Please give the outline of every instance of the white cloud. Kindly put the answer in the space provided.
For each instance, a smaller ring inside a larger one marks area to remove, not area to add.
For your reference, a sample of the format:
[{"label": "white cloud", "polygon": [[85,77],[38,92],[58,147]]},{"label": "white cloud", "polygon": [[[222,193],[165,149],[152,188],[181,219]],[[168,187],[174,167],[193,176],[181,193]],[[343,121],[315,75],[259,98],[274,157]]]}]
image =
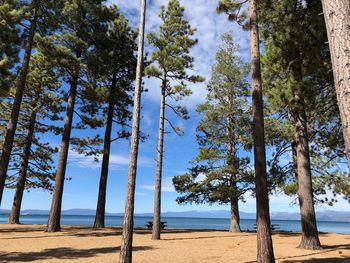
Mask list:
[{"label": "white cloud", "polygon": [[[98,169],[101,167],[102,155],[98,155],[97,158],[98,161],[95,160],[93,156],[86,156],[79,154],[76,152],[72,150],[69,151],[68,165],[77,167],[82,168],[94,169]],[[111,170],[119,170],[125,168],[129,163],[129,155],[124,155],[112,154],[110,155],[109,168]],[[154,161],[146,157],[139,157],[138,164],[139,166],[144,167],[148,166],[154,163]]]},{"label": "white cloud", "polygon": [[[205,77],[207,81],[210,79],[211,71],[211,66],[214,62],[217,47],[220,42],[221,35],[226,31],[233,30],[234,38],[241,46],[242,50],[242,56],[244,60],[249,60],[249,37],[248,33],[243,31],[237,24],[228,21],[226,15],[218,15],[216,12],[217,1],[209,0],[180,0],[181,4],[185,7],[185,16],[193,27],[198,28],[195,36],[199,42],[191,51],[191,55],[195,58],[194,68],[191,73]],[[161,5],[165,5],[169,2],[166,0],[154,0],[149,2],[147,9],[146,20],[146,33],[153,31],[157,32],[161,22],[158,16]],[[108,2],[117,4],[130,20],[134,27],[138,26],[140,1],[120,0],[111,0]],[[205,88],[207,82],[199,84],[188,84],[194,93],[191,96],[183,100],[182,104],[192,109],[204,101],[207,93]],[[146,86],[150,91],[145,94],[145,98],[154,101],[159,101],[160,94],[159,91],[159,84],[156,80],[150,79],[145,79]],[[150,46],[146,44],[145,52],[150,54],[152,50]]]},{"label": "white cloud", "polygon": [[[175,192],[174,185],[173,187],[172,181],[172,177],[164,177],[162,181],[162,192]],[[141,189],[147,190],[154,191],[155,187],[155,185],[141,185],[140,188]]]}]

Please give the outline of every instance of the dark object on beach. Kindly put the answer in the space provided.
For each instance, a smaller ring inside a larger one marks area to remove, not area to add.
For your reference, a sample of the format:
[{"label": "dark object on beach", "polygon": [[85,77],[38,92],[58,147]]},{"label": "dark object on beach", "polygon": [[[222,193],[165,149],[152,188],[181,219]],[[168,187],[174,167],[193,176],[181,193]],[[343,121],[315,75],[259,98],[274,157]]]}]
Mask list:
[{"label": "dark object on beach", "polygon": [[[279,225],[277,224],[271,224],[270,227],[271,231],[275,231],[280,229]],[[254,224],[254,230],[256,230],[256,224]]]},{"label": "dark object on beach", "polygon": [[[153,222],[152,221],[148,221],[146,225],[145,226],[149,229],[151,230],[153,227]],[[168,226],[165,224],[168,222],[160,222],[160,229],[163,229]]]}]

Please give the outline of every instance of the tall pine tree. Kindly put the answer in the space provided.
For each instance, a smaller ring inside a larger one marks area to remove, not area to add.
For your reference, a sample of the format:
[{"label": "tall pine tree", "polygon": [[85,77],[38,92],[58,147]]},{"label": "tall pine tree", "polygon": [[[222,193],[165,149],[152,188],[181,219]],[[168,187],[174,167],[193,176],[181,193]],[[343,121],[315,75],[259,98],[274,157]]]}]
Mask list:
[{"label": "tall pine tree", "polygon": [[[52,182],[54,178],[53,169],[53,156],[58,150],[47,143],[42,141],[40,135],[48,132],[58,135],[61,130],[55,124],[56,121],[61,119],[59,115],[62,110],[62,100],[60,92],[61,83],[58,81],[59,75],[50,59],[37,52],[33,57],[30,64],[19,120],[10,161],[10,167],[6,185],[8,187],[16,189],[13,205],[9,219],[9,223],[14,224],[18,224],[23,194],[25,189],[36,188],[43,188],[48,190],[52,190]],[[10,99],[7,103],[3,102],[4,109],[8,109],[7,113],[10,114]],[[16,181],[15,186],[11,183]]]},{"label": "tall pine tree", "polygon": [[160,239],[161,196],[161,187],[163,163],[165,121],[167,121],[176,133],[180,132],[179,128],[174,126],[165,115],[165,108],[168,107],[174,111],[180,118],[188,119],[186,107],[169,105],[165,99],[174,99],[176,102],[191,94],[191,90],[187,88],[186,82],[194,83],[204,81],[201,77],[187,74],[188,70],[193,68],[193,57],[189,56],[190,49],[198,42],[192,37],[195,31],[184,18],[184,8],[180,4],[178,0],[170,0],[167,7],[161,6],[160,16],[162,23],[159,30],[159,34],[151,33],[147,36],[149,43],[156,49],[152,54],[152,60],[153,64],[146,68],[146,75],[157,78],[161,81],[161,93],[158,140],[155,190],[154,213],[152,239],[156,240]]},{"label": "tall pine tree", "polygon": [[[73,117],[75,110],[76,99],[78,91],[78,87],[85,86],[84,78],[82,76],[87,62],[88,54],[96,44],[97,40],[107,33],[108,23],[114,16],[108,7],[103,5],[103,1],[99,0],[89,1],[72,0],[64,2],[61,15],[62,23],[60,31],[51,37],[41,39],[41,46],[46,46],[47,52],[51,52],[53,56],[60,58],[61,67],[66,72],[66,80],[70,85],[65,119],[60,150],[60,154],[55,179],[55,185],[49,219],[47,227],[47,232],[53,232],[60,231],[60,222],[62,199],[66,168],[73,121]],[[87,105],[84,109],[88,112],[94,111],[89,106],[91,105]]]},{"label": "tall pine tree", "polygon": [[146,17],[146,8],[147,0],[141,0],[140,11],[139,37],[138,44],[137,64],[136,71],[135,91],[134,98],[134,103],[132,125],[132,133],[130,149],[130,158],[128,170],[128,178],[124,218],[119,259],[119,263],[132,263],[132,250],[133,234],[134,206],[135,196],[136,178],[140,132],[140,121],[141,99],[143,69],[144,44]]},{"label": "tall pine tree", "polygon": [[176,190],[183,195],[177,198],[177,203],[214,203],[229,204],[231,213],[230,232],[241,232],[238,201],[243,199],[243,194],[255,187],[253,171],[249,167],[250,159],[241,155],[251,147],[251,109],[248,102],[249,86],[247,79],[249,71],[248,67],[237,54],[241,48],[233,42],[232,31],[223,35],[221,45],[216,55],[216,61],[212,70],[212,77],[208,86],[207,102],[198,106],[197,110],[203,117],[197,128],[198,133],[197,138],[200,147],[199,154],[195,159],[189,173],[174,177],[173,182]]},{"label": "tall pine tree", "polygon": [[[250,29],[250,44],[251,62],[252,84],[252,100],[253,130],[254,152],[255,173],[256,195],[257,217],[257,262],[271,263],[275,262],[271,235],[268,192],[268,186],[266,168],[266,160],[265,139],[264,122],[263,101],[260,57],[258,13],[256,0],[243,1],[229,0],[220,0],[217,10],[219,12],[225,12],[228,16],[229,20],[235,21],[246,29]],[[248,20],[242,10],[247,2],[249,11]]]},{"label": "tall pine tree", "polygon": [[[100,39],[94,51],[91,55],[90,62],[88,67],[95,82],[98,87],[95,91],[93,95],[100,99],[95,99],[102,116],[105,116],[103,122],[105,126],[105,132],[103,142],[102,159],[102,163],[97,206],[94,227],[99,228],[103,228],[105,224],[105,210],[107,183],[109,168],[109,161],[111,149],[111,144],[117,140],[130,137],[129,127],[129,122],[131,118],[130,106],[132,103],[132,91],[135,74],[136,64],[136,58],[134,54],[136,47],[136,34],[129,26],[128,20],[118,11],[117,7],[113,6],[117,17],[114,21],[110,23],[108,32],[105,37]],[[83,148],[91,147],[88,141]]]},{"label": "tall pine tree", "polygon": [[11,114],[5,135],[5,139],[3,144],[1,157],[0,160],[0,206],[1,204],[2,196],[12,149],[15,134],[25,87],[26,83],[30,60],[32,55],[32,51],[34,44],[34,37],[37,31],[43,34],[48,34],[57,27],[57,24],[55,18],[59,9],[61,1],[53,1],[33,0],[29,2],[25,2],[24,12],[23,17],[25,21],[20,22],[24,27],[26,38],[24,50],[24,55],[17,80],[16,87],[16,91],[13,103]]},{"label": "tall pine tree", "polygon": [[[321,12],[321,7],[314,1],[302,1],[298,0],[290,1],[276,1],[273,5],[267,4],[262,9],[262,18],[263,32],[266,48],[266,77],[269,81],[268,86],[269,101],[279,109],[281,116],[287,118],[292,127],[292,139],[290,143],[295,157],[295,169],[298,185],[298,196],[301,214],[302,234],[301,248],[310,249],[319,249],[320,245],[317,228],[314,204],[312,180],[312,171],[311,154],[317,149],[322,155],[327,156],[326,146],[323,142],[320,147],[322,132],[333,126],[337,127],[337,111],[332,107],[334,98],[327,88],[333,84],[329,81],[331,72],[327,48],[325,44],[325,28],[321,17],[317,15]],[[319,108],[320,103],[331,106],[325,108],[323,113]],[[310,152],[310,139],[315,143]],[[333,129],[335,134],[337,129]]]}]

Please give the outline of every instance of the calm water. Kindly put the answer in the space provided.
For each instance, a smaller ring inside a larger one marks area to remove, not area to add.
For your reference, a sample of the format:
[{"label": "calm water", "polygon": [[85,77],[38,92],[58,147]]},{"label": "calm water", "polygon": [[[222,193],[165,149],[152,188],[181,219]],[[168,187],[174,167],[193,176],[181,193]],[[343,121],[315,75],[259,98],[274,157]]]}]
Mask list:
[{"label": "calm water", "polygon": [[[169,228],[198,229],[212,229],[225,230],[229,229],[229,219],[217,219],[195,218],[176,218],[164,217],[161,221],[166,221]],[[350,222],[332,222],[318,221],[318,227],[319,231],[326,232],[350,234]],[[92,226],[94,222],[94,216],[68,216],[66,215],[62,217],[61,223],[65,225]],[[301,229],[299,221],[285,220],[272,220],[272,224],[279,224],[280,230],[289,231],[300,231]],[[44,215],[32,215],[28,216],[22,216],[20,221],[24,224],[46,224],[47,222],[48,216]],[[106,216],[106,226],[122,226],[123,222],[123,217],[119,216]],[[255,221],[250,219],[241,219],[241,226],[242,230],[253,230]],[[147,221],[152,221],[152,217],[135,217],[135,227],[144,227]],[[0,223],[7,223],[7,216],[0,215]]]}]

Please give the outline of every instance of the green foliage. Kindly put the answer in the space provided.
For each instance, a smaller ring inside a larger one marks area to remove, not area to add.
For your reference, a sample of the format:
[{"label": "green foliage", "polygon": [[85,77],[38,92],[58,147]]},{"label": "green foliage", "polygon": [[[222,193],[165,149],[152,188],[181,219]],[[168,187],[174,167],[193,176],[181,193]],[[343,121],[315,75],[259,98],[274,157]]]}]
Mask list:
[{"label": "green foliage", "polygon": [[[280,179],[281,186],[287,194],[295,194],[296,187],[295,166],[292,151],[292,147],[295,130],[292,116],[295,111],[304,111],[307,116],[313,179],[315,187],[314,195],[326,193],[321,187],[326,184],[320,184],[321,178],[329,178],[336,177],[338,182],[342,177],[342,168],[339,164],[344,158],[344,144],[342,139],[340,120],[336,102],[336,98],[327,41],[327,37],[323,18],[319,15],[322,11],[321,6],[313,1],[289,0],[280,0],[273,3],[265,2],[260,3],[260,27],[265,47],[265,54],[262,58],[264,86],[268,101],[266,127],[267,141],[274,149],[273,159],[269,162],[271,175]],[[324,203],[331,202],[320,199]],[[339,189],[334,185],[335,189]]]},{"label": "green foliage", "polygon": [[[131,133],[128,130],[131,117],[130,107],[132,103],[133,82],[135,77],[136,63],[135,51],[137,50],[136,39],[137,35],[130,27],[128,21],[119,11],[115,5],[110,6],[110,12],[114,14],[114,20],[110,20],[106,34],[100,37],[96,43],[92,52],[88,53],[87,64],[87,75],[89,86],[82,91],[85,99],[84,108],[80,107],[84,114],[85,123],[94,120],[94,125],[90,123],[89,127],[101,127],[106,126],[109,106],[113,107],[113,121],[119,128],[113,135],[112,141],[129,138]],[[73,138],[72,141],[75,150],[82,154],[95,156],[97,161],[97,156],[103,152],[100,146],[104,141],[98,136],[91,138]]]},{"label": "green foliage", "polygon": [[[56,126],[56,121],[62,120],[60,114],[64,109],[62,106],[61,82],[59,81],[60,75],[55,65],[49,58],[44,56],[39,50],[33,56],[29,68],[29,73],[27,78],[26,87],[23,99],[14,145],[12,152],[9,173],[7,180],[6,186],[10,188],[15,188],[18,174],[23,158],[23,151],[31,120],[31,116],[35,113],[35,124],[34,133],[29,160],[29,165],[27,171],[27,176],[26,189],[37,188],[42,188],[48,190],[52,190],[52,183],[54,179],[54,163],[53,156],[58,152],[58,148],[51,146],[49,142],[42,142],[41,135],[47,133],[57,135],[61,133],[61,128]],[[11,110],[11,103],[14,92],[14,87],[7,100],[2,101],[2,107],[6,110],[2,113],[1,120],[1,138],[4,138],[4,132]]]},{"label": "green foliage", "polygon": [[248,17],[247,13],[245,9],[245,4],[249,1],[247,0],[219,0],[219,2],[217,8],[217,12],[220,13],[224,13],[228,15],[229,22],[230,21],[234,21],[236,22],[244,28],[242,29],[248,30],[249,28],[249,24]]},{"label": "green foliage", "polygon": [[[101,45],[109,33],[109,29],[114,22],[120,15],[114,6],[110,7],[103,5],[105,1],[97,0],[86,1],[76,0],[69,0],[63,1],[60,16],[60,27],[51,35],[41,37],[37,35],[38,46],[45,51],[45,54],[55,59],[64,76],[64,81],[68,83],[78,82],[78,94],[76,100],[75,114],[79,117],[79,121],[75,121],[73,128],[82,129],[90,128],[95,129],[104,125],[104,117],[100,113],[100,103],[107,92],[101,85],[94,80],[98,68],[97,65],[93,70],[91,65],[101,63],[103,59],[97,60],[94,54],[98,48],[103,48]],[[100,135],[86,138],[85,144],[88,148],[93,147],[90,143],[95,143],[97,147],[101,142]],[[78,152],[81,152],[84,146],[84,139],[75,138],[71,141],[77,145]],[[79,70],[78,76],[74,76],[74,72],[78,66]],[[109,59],[104,57],[103,64]]]},{"label": "green foliage", "polygon": [[21,42],[20,28],[19,24],[22,18],[23,13],[23,9],[20,5],[19,1],[15,0],[1,0],[0,3],[0,65],[0,96],[5,96],[7,93],[11,85],[11,81],[13,81],[13,75],[11,71],[15,64],[18,60],[18,56],[20,48]]},{"label": "green foliage", "polygon": [[[198,41],[192,37],[196,31],[190,25],[188,21],[184,19],[184,8],[180,4],[178,0],[170,0],[167,9],[162,5],[159,17],[163,21],[158,34],[151,32],[147,37],[150,44],[155,48],[151,60],[152,64],[145,69],[146,76],[157,78],[161,80],[161,89],[165,91],[165,96],[177,101],[181,100],[185,97],[191,95],[192,91],[187,87],[186,82],[195,83],[205,81],[202,77],[195,75],[189,75],[188,70],[193,69],[193,63],[194,59],[189,54],[191,49]],[[188,118],[186,107],[176,106],[165,104],[178,116],[185,119]],[[177,134],[181,134],[179,127],[174,127],[170,122],[169,124]]]},{"label": "green foliage", "polygon": [[176,190],[183,195],[176,199],[178,203],[199,203],[210,202],[229,203],[235,199],[242,199],[245,192],[253,188],[254,175],[250,167],[250,160],[246,157],[241,157],[243,153],[251,148],[251,109],[248,103],[249,85],[247,81],[248,66],[236,55],[240,47],[234,43],[230,32],[223,35],[222,40],[223,42],[216,55],[216,61],[212,70],[212,76],[208,86],[207,102],[198,106],[197,111],[204,116],[197,126],[197,140],[200,147],[199,154],[195,159],[189,173],[174,177],[173,182]]}]

